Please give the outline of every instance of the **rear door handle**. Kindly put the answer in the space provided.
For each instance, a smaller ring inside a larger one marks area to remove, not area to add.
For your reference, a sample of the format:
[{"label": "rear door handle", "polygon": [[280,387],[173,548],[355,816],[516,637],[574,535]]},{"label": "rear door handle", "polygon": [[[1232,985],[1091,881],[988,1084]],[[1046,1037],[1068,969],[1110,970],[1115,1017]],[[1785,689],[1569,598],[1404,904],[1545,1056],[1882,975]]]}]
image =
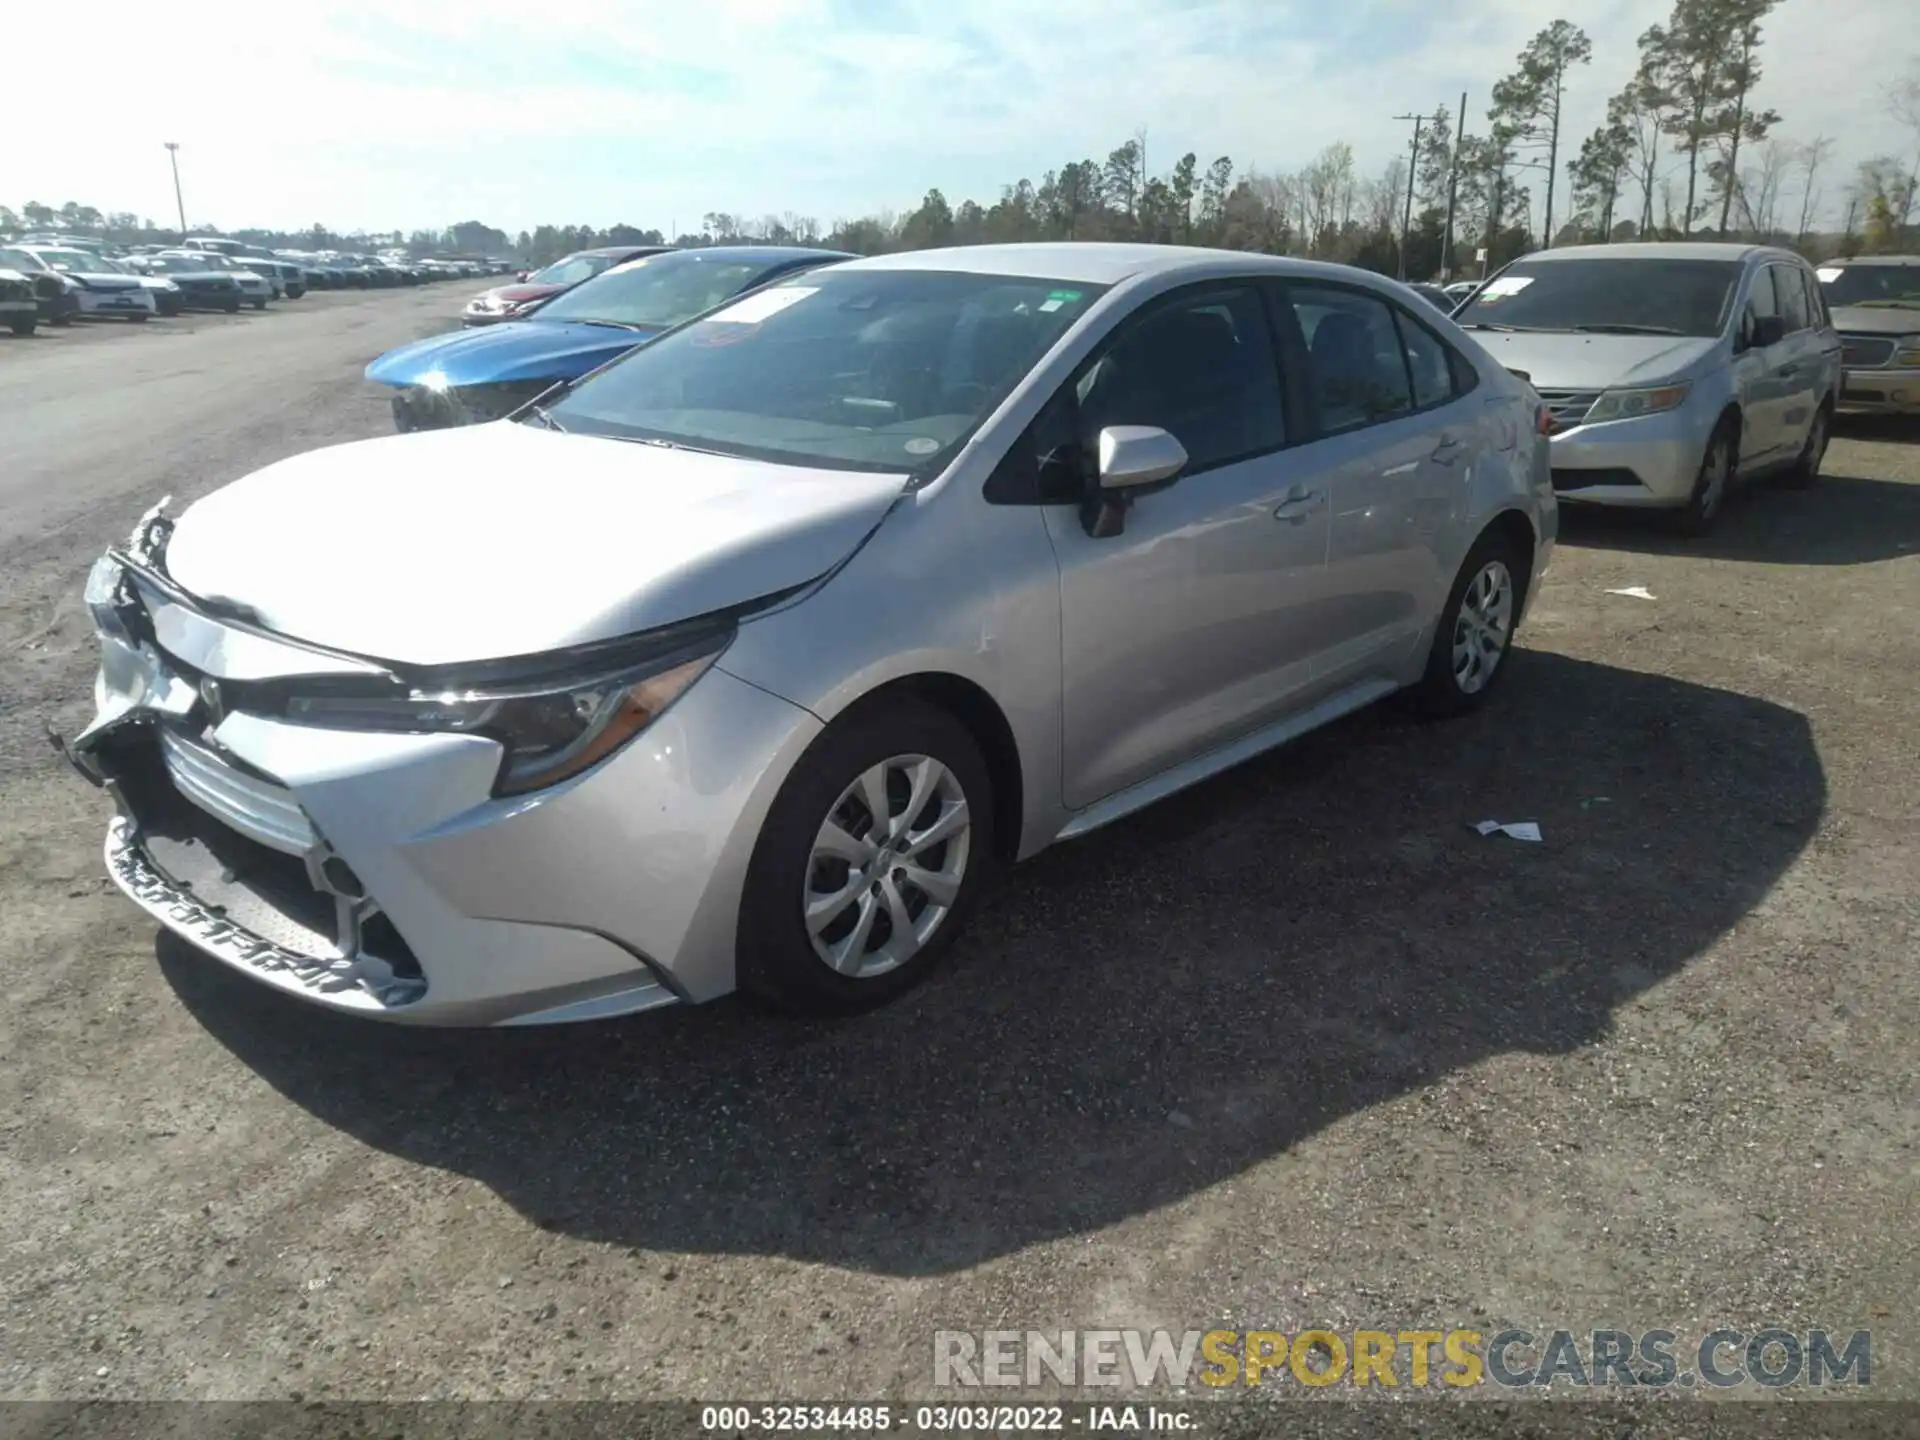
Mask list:
[{"label": "rear door handle", "polygon": [[1325,502],[1325,491],[1308,490],[1304,487],[1295,486],[1286,498],[1273,512],[1276,519],[1300,525]]},{"label": "rear door handle", "polygon": [[1465,442],[1452,435],[1444,435],[1436,446],[1430,453],[1430,459],[1441,464],[1452,464],[1466,449]]}]

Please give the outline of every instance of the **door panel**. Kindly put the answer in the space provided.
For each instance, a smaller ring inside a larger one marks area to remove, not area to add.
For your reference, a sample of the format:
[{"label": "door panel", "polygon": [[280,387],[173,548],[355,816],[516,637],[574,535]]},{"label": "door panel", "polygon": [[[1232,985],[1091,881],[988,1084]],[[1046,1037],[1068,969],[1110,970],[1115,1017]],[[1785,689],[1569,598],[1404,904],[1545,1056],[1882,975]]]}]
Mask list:
[{"label": "door panel", "polygon": [[1804,446],[1822,390],[1824,340],[1813,321],[1817,310],[1805,288],[1811,277],[1798,266],[1779,264],[1770,267],[1774,274],[1776,293],[1789,330],[1785,343],[1782,431],[1783,454],[1797,455]]},{"label": "door panel", "polygon": [[1315,630],[1309,621],[1324,578],[1330,499],[1325,482],[1297,450],[1283,449],[1286,425],[1270,330],[1259,295],[1251,286],[1213,285],[1177,294],[1124,324],[1036,423],[1036,453],[1069,452],[1087,474],[1102,426],[1143,423],[1164,427],[1187,447],[1190,466],[1171,485],[1134,498],[1120,535],[1089,537],[1078,506],[1050,506],[1045,515],[1061,571],[1064,801],[1081,808],[1228,741],[1291,708],[1311,683]]},{"label": "door panel", "polygon": [[[1768,464],[1786,447],[1785,416],[1790,388],[1790,349],[1794,338],[1790,335],[1777,344],[1764,347],[1754,346],[1741,355],[1735,371],[1742,381],[1743,428],[1740,459],[1743,467]],[[1774,283],[1772,266],[1761,267],[1753,273],[1745,312],[1749,321],[1769,317],[1784,317]]]},{"label": "door panel", "polygon": [[[1315,478],[1298,451],[1284,451],[1188,477],[1133,504],[1122,536],[1090,539],[1075,508],[1051,506],[1045,512],[1061,570],[1065,804],[1077,809],[1223,743],[1300,703],[1311,684],[1329,525],[1325,477]],[[1298,491],[1297,519],[1275,518]]]}]

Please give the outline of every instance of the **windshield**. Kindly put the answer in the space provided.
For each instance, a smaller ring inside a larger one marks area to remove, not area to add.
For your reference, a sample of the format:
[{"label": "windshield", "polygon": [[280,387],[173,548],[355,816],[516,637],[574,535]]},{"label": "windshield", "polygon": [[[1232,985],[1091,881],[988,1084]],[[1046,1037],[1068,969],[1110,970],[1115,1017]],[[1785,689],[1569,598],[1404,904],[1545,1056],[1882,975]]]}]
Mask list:
[{"label": "windshield", "polygon": [[0,265],[28,271],[39,271],[48,268],[29,253],[15,249],[0,249]]},{"label": "windshield", "polygon": [[49,250],[38,251],[44,263],[56,269],[84,273],[92,273],[103,269],[103,262],[96,256],[77,250]]},{"label": "windshield", "polygon": [[535,318],[540,321],[596,321],[653,328],[674,326],[746,289],[776,266],[765,260],[730,259],[692,251],[645,257],[608,269],[545,305]]},{"label": "windshield", "polygon": [[1488,281],[1454,318],[1466,328],[1661,334],[1706,337],[1716,336],[1724,330],[1730,298],[1741,274],[1740,262],[1704,259],[1586,258],[1519,261]]},{"label": "windshield", "polygon": [[664,443],[791,464],[884,472],[931,471],[945,462],[1031,367],[1104,291],[1105,286],[955,272],[824,269],[768,287],[634,352],[564,396],[550,409],[552,420],[567,430]]},{"label": "windshield", "polygon": [[614,256],[580,254],[567,257],[529,276],[529,283],[560,285],[572,285],[599,274],[611,264]]},{"label": "windshield", "polygon": [[157,256],[151,258],[149,264],[174,273],[200,273],[217,268],[207,262],[206,257],[189,258],[182,256]]},{"label": "windshield", "polygon": [[1822,267],[1817,271],[1828,306],[1880,305],[1892,308],[1920,308],[1920,265],[1890,265],[1855,264],[1839,267]]}]

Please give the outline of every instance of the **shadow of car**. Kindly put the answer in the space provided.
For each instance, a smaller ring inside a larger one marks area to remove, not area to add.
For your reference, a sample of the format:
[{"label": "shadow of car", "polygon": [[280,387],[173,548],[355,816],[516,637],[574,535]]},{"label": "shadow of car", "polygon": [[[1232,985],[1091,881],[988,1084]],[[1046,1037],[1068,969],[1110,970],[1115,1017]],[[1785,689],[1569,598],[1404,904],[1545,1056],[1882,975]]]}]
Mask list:
[{"label": "shadow of car", "polygon": [[[1095,1231],[1179,1200],[1281,1155],[1330,1124],[1504,1052],[1567,1053],[1603,1036],[1617,1008],[1679,972],[1754,907],[1816,833],[1828,791],[1806,718],[1762,699],[1523,649],[1513,659],[1532,672],[1493,707],[1455,725],[1422,726],[1379,706],[1012,871],[981,908],[948,973],[886,1012],[831,1024],[775,1019],[733,1002],[558,1030],[403,1031],[297,1005],[164,937],[157,948],[164,977],[209,1033],[293,1102],[373,1147],[476,1178],[541,1227],[596,1241],[677,1251],[769,1254],[899,1276],[949,1273],[1039,1242]],[[1537,819],[1545,844],[1479,837],[1472,821]]]},{"label": "shadow of car", "polygon": [[1755,488],[1736,493],[1712,536],[1691,540],[1675,536],[1653,521],[1658,517],[1630,512],[1567,508],[1561,511],[1559,543],[1576,547],[1791,565],[1862,565],[1920,552],[1920,486],[1853,475],[1823,473],[1810,489]]}]

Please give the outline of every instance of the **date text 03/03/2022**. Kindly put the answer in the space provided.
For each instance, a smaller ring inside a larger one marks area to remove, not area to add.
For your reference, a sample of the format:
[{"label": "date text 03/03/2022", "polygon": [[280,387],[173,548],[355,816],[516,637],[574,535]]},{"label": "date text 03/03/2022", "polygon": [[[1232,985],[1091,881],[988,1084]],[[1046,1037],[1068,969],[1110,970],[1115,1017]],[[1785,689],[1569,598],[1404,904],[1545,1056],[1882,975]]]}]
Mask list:
[{"label": "date text 03/03/2022", "polygon": [[1185,1433],[1195,1428],[1192,1412],[1183,1407],[1141,1403],[943,1404],[900,1405],[878,1404],[761,1404],[704,1405],[699,1416],[702,1432],[739,1435],[762,1432],[919,1433],[1046,1433],[1050,1432]]}]

